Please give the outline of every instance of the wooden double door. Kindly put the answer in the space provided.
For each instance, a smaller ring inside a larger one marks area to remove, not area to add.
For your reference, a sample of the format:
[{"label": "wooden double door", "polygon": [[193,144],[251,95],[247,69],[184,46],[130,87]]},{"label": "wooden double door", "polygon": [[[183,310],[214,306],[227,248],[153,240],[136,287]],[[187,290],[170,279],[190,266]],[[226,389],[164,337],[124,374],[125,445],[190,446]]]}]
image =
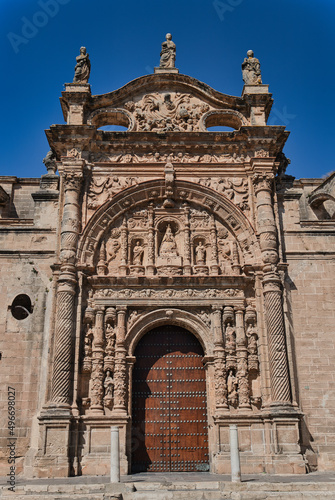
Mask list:
[{"label": "wooden double door", "polygon": [[204,354],[201,345],[193,335],[184,329],[176,326],[163,326],[155,329],[146,334],[139,342],[135,351],[136,362],[134,366],[132,396],[132,472],[149,471],[153,472],[172,471],[208,471],[208,434],[205,372],[202,360]]}]

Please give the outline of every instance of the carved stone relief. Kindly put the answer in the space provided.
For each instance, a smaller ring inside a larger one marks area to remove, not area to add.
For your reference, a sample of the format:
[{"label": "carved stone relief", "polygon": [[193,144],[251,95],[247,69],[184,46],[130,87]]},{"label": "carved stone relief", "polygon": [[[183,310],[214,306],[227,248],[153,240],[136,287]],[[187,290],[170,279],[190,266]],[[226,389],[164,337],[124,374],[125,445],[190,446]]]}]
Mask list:
[{"label": "carved stone relief", "polygon": [[[166,163],[167,161],[175,163],[234,163],[250,162],[250,156],[246,154],[237,154],[236,152],[232,152],[219,154],[207,153],[203,154],[193,154],[181,152],[176,152],[162,153],[158,152],[152,153],[143,153],[139,154],[131,152],[124,154],[117,154],[115,155],[102,152],[90,152],[90,162],[97,162],[128,163]],[[126,183],[131,182],[131,178],[125,178]]]},{"label": "carved stone relief", "polygon": [[98,290],[95,293],[95,298],[102,298],[106,297],[113,298],[134,298],[138,299],[143,298],[151,298],[155,299],[166,298],[186,298],[190,297],[203,298],[214,298],[237,297],[243,297],[244,295],[242,290],[232,288],[223,290],[221,289],[210,288],[206,289],[194,289],[190,288],[186,289],[175,289],[171,288],[159,289],[144,288],[140,290],[127,288],[118,290],[107,288]]},{"label": "carved stone relief", "polygon": [[202,178],[198,180],[198,183],[207,187],[209,187],[226,196],[238,206],[241,210],[245,211],[249,211],[250,209],[248,201],[249,196],[248,189],[248,180],[241,178],[228,178],[215,177],[211,178]]},{"label": "carved stone relief", "polygon": [[95,327],[93,324],[95,313],[91,306],[92,296],[90,296],[88,307],[86,309],[84,317],[83,359],[82,368],[83,373],[87,373],[88,377],[88,384],[82,386],[82,395],[81,399],[83,408],[94,413],[101,413],[106,408],[113,409],[114,382],[113,377],[115,368],[116,318],[116,313],[114,308],[110,307],[106,309],[103,322],[104,313],[102,310],[95,314],[100,314],[100,319],[95,319]]},{"label": "carved stone relief", "polygon": [[99,207],[109,199],[115,194],[122,190],[134,185],[138,184],[138,177],[127,177],[109,176],[102,179],[98,177],[93,177],[90,183],[88,193],[88,209],[95,209]]},{"label": "carved stone relief", "polygon": [[201,116],[209,110],[210,106],[187,94],[171,92],[163,94],[158,93],[148,94],[137,102],[131,101],[125,102],[124,108],[134,116],[136,123],[136,130],[141,131],[165,132],[172,131],[187,131],[187,132],[200,130],[199,123]]},{"label": "carved stone relief", "polygon": [[[237,311],[236,313],[232,307],[226,305],[222,319],[223,323],[224,346],[227,399],[228,405],[233,408],[250,408],[250,403],[258,408],[260,407],[261,401],[259,373],[259,363],[257,341],[258,337],[256,327],[256,313],[252,306],[248,306],[245,313],[244,323],[243,320],[243,311]],[[243,324],[238,327],[238,313],[242,319]]]}]

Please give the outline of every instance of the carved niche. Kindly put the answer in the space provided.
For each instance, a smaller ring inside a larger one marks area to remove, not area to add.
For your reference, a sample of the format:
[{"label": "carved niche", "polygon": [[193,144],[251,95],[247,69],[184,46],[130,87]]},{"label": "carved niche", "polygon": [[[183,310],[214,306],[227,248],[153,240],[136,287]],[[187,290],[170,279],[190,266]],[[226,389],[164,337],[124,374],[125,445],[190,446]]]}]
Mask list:
[{"label": "carved niche", "polygon": [[[222,380],[217,381],[217,387],[226,387],[226,394],[222,401],[222,393],[218,400],[222,403],[232,409],[243,408],[249,408],[252,406],[259,408],[261,404],[260,382],[258,350],[258,339],[256,321],[256,311],[252,306],[248,306],[245,312],[244,319],[242,319],[243,326],[237,327],[237,313],[232,306],[225,306],[222,321],[224,340],[224,358],[221,359],[221,364],[225,361],[224,369],[217,373],[217,377]],[[243,316],[243,312],[239,310],[239,314]]]},{"label": "carved niche", "polygon": [[[185,275],[236,275],[240,274],[244,259],[243,255],[251,256],[247,242],[242,241],[240,246],[231,230],[207,210],[196,208],[185,203],[175,203],[173,208],[166,208],[161,205],[151,205],[147,208],[128,210],[124,216],[117,218],[101,240],[96,259],[96,271],[99,276],[108,275],[112,276],[123,275],[150,275],[157,274],[162,276]],[[235,220],[229,218],[229,225],[234,226]]]},{"label": "carved niche", "polygon": [[102,330],[99,329],[96,318],[96,312],[92,307],[92,301],[90,297],[84,316],[82,364],[82,369],[83,375],[80,387],[82,406],[85,411],[96,413],[101,413],[106,412],[106,409],[112,410],[114,401],[114,383],[115,359],[116,325],[116,309],[112,307],[106,308]]}]

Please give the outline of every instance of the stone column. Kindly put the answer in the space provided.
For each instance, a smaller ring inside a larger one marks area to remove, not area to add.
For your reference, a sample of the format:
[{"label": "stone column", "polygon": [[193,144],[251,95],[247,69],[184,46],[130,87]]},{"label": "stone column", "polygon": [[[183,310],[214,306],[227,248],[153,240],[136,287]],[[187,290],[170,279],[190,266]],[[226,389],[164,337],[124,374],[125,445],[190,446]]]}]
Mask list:
[{"label": "stone column", "polygon": [[214,358],[215,380],[215,391],[216,407],[218,414],[221,410],[228,409],[227,398],[226,370],[225,355],[225,351],[223,345],[222,320],[222,307],[218,306],[212,306],[213,311],[212,314],[212,320],[214,339]]},{"label": "stone column", "polygon": [[212,215],[211,214],[210,229],[210,237],[212,254],[211,258],[210,273],[212,275],[217,275],[219,272],[218,256],[217,235],[214,216]]},{"label": "stone column", "polygon": [[80,228],[80,214],[79,199],[81,183],[83,178],[83,160],[68,160],[59,169],[64,185],[64,208],[61,227],[60,275],[58,280],[56,316],[55,346],[54,362],[51,389],[51,404],[60,407],[70,408],[72,390],[71,389],[73,377],[73,364],[75,305],[75,297],[77,282],[75,263],[77,245]]},{"label": "stone column", "polygon": [[291,394],[287,355],[283,308],[282,305],[282,294],[281,283],[277,268],[278,259],[278,249],[277,232],[272,201],[272,196],[273,176],[268,174],[262,174],[256,173],[253,178],[253,182],[257,201],[257,215],[258,231],[260,235],[260,244],[264,266],[263,267],[263,289],[266,318],[269,352],[271,387],[271,394],[272,404],[276,405],[291,404]]},{"label": "stone column", "polygon": [[237,367],[237,371],[236,375],[238,380],[239,408],[250,408],[250,393],[249,389],[248,366],[247,360],[248,356],[245,331],[244,326],[244,313],[243,309],[237,308],[235,313],[236,325],[236,347]]},{"label": "stone column", "polygon": [[154,275],[155,269],[155,265],[154,242],[154,211],[153,207],[149,207],[148,210],[148,250],[147,265],[146,269],[148,275]]},{"label": "stone column", "polygon": [[191,262],[191,255],[190,234],[190,226],[189,215],[190,209],[188,206],[184,206],[184,261],[184,274],[190,275],[192,271]]},{"label": "stone column", "polygon": [[117,316],[117,328],[116,337],[115,360],[114,383],[114,405],[113,412],[119,414],[123,415],[127,414],[127,379],[126,356],[125,342],[126,330],[126,314],[127,306],[116,306]]},{"label": "stone column", "polygon": [[90,408],[90,414],[104,414],[103,402],[104,390],[103,384],[104,382],[104,308],[99,308],[96,312],[96,316],[92,352],[92,369],[90,383],[90,397],[91,401]]}]

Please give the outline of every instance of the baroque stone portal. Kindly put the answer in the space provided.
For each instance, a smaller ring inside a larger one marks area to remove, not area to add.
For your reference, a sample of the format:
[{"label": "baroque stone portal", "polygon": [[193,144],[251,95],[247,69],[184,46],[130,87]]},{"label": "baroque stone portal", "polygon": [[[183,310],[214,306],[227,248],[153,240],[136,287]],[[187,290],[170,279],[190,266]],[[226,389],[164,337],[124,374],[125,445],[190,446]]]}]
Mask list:
[{"label": "baroque stone portal", "polygon": [[[109,469],[109,426],[119,426],[121,473],[138,470],[230,472],[228,433],[230,423],[237,423],[241,431],[241,459],[243,472],[301,473],[306,469],[299,444],[299,424],[302,417],[297,403],[292,350],[283,307],[288,293],[283,293],[284,262],[278,235],[278,210],[275,179],[283,161],[282,150],[288,134],[283,126],[269,127],[265,124],[273,102],[266,85],[261,85],[259,62],[250,50],[243,64],[245,87],[241,98],[222,94],[190,77],[171,71],[175,64],[175,46],[169,33],[162,47],[159,72],[136,79],[119,90],[103,95],[91,95],[88,79],[91,67],[85,47],[77,58],[74,82],[66,85],[60,101],[68,125],[54,125],[46,132],[52,152],[44,159],[48,170],[36,200],[50,200],[54,195],[56,166],[61,177],[58,228],[54,230],[52,305],[48,309],[51,336],[44,350],[49,353],[45,400],[38,413],[40,440],[30,460],[33,475],[106,474]],[[98,130],[106,124],[121,125],[128,129],[123,133]],[[231,126],[236,132],[210,131],[213,126]],[[175,443],[174,450],[163,448],[172,435]],[[174,394],[164,397],[167,385]]]}]

